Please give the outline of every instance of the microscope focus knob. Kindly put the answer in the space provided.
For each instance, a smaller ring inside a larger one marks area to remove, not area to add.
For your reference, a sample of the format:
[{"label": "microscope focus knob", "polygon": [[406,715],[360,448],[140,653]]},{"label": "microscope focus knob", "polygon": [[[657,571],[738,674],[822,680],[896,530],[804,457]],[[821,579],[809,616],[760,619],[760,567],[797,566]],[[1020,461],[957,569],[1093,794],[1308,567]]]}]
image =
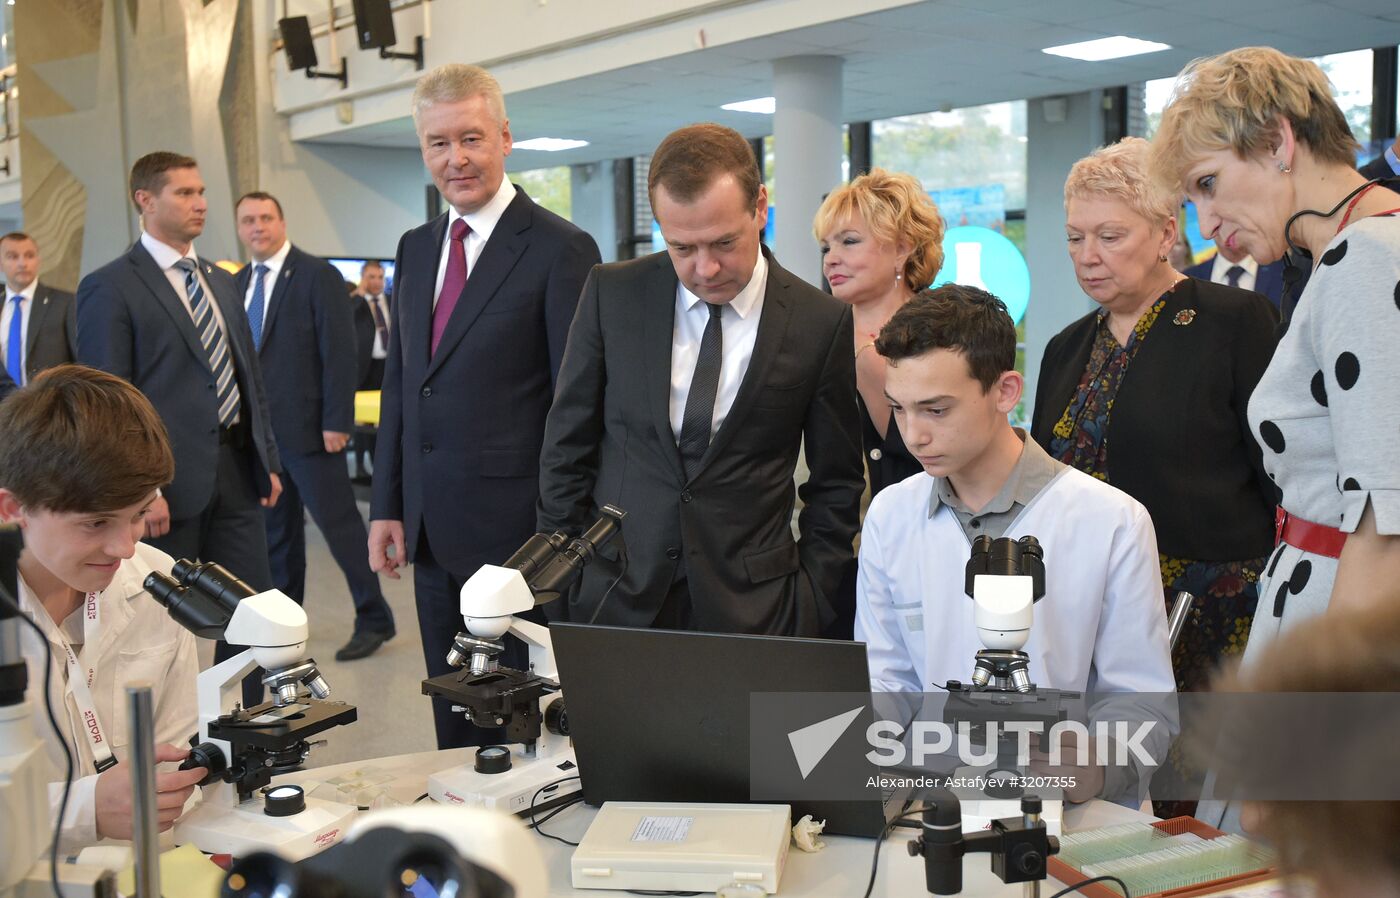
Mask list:
[{"label": "microscope focus knob", "polygon": [[570,732],[568,715],[563,699],[556,699],[545,708],[544,715],[544,725],[549,732],[562,736],[569,736]]},{"label": "microscope focus knob", "polygon": [[1045,857],[1038,851],[1027,845],[1021,845],[1013,853],[1012,861],[1016,869],[1025,876],[1043,876],[1046,864]]},{"label": "microscope focus knob", "polygon": [[206,742],[192,744],[190,754],[179,766],[178,770],[187,770],[202,767],[209,772],[197,785],[204,786],[220,781],[227,768],[227,762],[221,749],[215,744]]}]

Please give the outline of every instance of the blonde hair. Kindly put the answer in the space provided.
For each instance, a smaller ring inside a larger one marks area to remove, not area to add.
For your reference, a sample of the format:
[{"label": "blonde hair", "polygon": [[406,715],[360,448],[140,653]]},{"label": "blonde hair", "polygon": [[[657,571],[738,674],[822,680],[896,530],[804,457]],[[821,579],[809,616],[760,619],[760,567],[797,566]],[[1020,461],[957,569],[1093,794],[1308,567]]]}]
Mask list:
[{"label": "blonde hair", "polygon": [[1114,199],[1124,203],[1155,226],[1173,217],[1179,204],[1179,196],[1153,181],[1148,176],[1149,143],[1140,137],[1126,137],[1116,143],[1099,149],[1075,163],[1066,180],[1064,194],[1066,209],[1072,199],[1093,197]]},{"label": "blonde hair", "polygon": [[411,107],[416,130],[421,112],[433,104],[457,102],[479,95],[484,98],[499,124],[504,125],[507,120],[505,103],[499,83],[487,70],[478,66],[449,62],[426,73],[418,79],[412,96]]},{"label": "blonde hair", "polygon": [[822,203],[814,218],[813,232],[818,241],[842,222],[857,217],[868,227],[877,241],[893,246],[905,240],[913,247],[903,269],[904,282],[915,292],[928,287],[941,268],[944,258],[942,243],[946,225],[937,207],[918,180],[910,175],[876,168],[831,192]]},{"label": "blonde hair", "polygon": [[1268,47],[1248,47],[1193,61],[1180,73],[1152,144],[1151,166],[1154,177],[1170,189],[1181,189],[1186,171],[1208,153],[1229,149],[1242,159],[1271,152],[1280,143],[1279,119],[1287,119],[1298,142],[1306,146],[1317,161],[1353,168],[1360,147],[1332,96],[1329,81],[1319,66]]}]

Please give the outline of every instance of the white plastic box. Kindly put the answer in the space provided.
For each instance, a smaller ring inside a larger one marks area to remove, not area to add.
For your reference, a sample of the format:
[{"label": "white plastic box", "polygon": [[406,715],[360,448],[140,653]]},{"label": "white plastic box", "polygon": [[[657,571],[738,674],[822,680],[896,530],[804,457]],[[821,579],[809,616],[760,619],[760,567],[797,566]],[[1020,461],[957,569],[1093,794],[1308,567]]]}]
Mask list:
[{"label": "white plastic box", "polygon": [[753,883],[771,894],[777,893],[791,838],[791,811],[788,805],[646,803],[604,802],[570,861],[573,888],[714,892],[732,882]]}]

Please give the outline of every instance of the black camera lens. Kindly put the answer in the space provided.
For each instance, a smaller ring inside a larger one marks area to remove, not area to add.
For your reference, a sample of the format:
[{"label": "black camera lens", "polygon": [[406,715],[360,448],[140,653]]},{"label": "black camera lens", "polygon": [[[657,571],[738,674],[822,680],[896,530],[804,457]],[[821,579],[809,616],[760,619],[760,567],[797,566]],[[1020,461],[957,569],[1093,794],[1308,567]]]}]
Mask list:
[{"label": "black camera lens", "polygon": [[257,852],[240,859],[234,860],[221,888],[221,898],[294,898],[302,893],[300,872],[297,865],[274,854],[265,852]]}]

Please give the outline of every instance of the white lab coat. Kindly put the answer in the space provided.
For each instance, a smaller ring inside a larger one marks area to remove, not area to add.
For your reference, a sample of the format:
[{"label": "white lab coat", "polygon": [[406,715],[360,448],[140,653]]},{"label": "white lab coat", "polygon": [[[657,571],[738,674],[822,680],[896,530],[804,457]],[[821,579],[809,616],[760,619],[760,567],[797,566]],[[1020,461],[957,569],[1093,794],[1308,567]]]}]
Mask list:
[{"label": "white lab coat", "polygon": [[[137,543],[134,557],[123,562],[109,587],[100,595],[101,629],[95,646],[84,645],[78,655],[80,665],[95,668],[91,691],[94,709],[119,763],[127,761],[129,741],[125,688],[128,682],[143,680],[153,684],[155,741],[184,747],[197,730],[196,679],[198,668],[195,636],[174,622],[143,586],[144,579],[153,569],[168,573],[173,563],[169,555],[143,543]],[[65,851],[96,843],[95,804],[96,773],[91,745],[84,735],[77,703],[69,688],[65,650],[67,636],[50,620],[21,576],[19,586],[19,605],[46,633],[52,652],[50,697],[70,751],[76,751],[74,777],[62,834],[62,846]],[[63,785],[64,758],[41,700],[44,678],[43,649],[32,629],[23,627],[22,647],[28,666],[35,734],[45,741],[54,781],[50,783],[51,819],[56,816]]]},{"label": "white lab coat", "polygon": [[[1033,534],[1043,546],[1047,594],[1035,605],[1033,630],[1024,649],[1030,657],[1031,680],[1041,687],[1096,693],[1119,692],[1174,693],[1155,532],[1146,509],[1128,495],[1075,469],[1065,468],[1031,502],[1003,534],[1011,539]],[[862,530],[855,637],[867,643],[873,692],[925,692],[950,680],[970,681],[976,652],[983,647],[974,623],[974,603],[964,592],[965,568],[972,546],[951,509],[942,504],[931,518],[928,513],[934,479],[920,473],[882,491],[872,502]]]},{"label": "white lab coat", "polygon": [[[1154,527],[1145,508],[1126,494],[1073,468],[1065,468],[1034,498],[1003,534],[1010,538],[1033,535],[1041,542],[1046,573],[1046,595],[1035,604],[1032,632],[1023,650],[1029,655],[1031,681],[1039,687],[1093,694],[1122,693],[1173,694],[1175,690]],[[855,638],[866,642],[872,692],[932,692],[950,680],[970,683],[976,653],[983,647],[975,626],[974,603],[965,593],[965,569],[972,545],[950,507],[941,504],[931,518],[928,511],[935,480],[922,472],[883,490],[871,504],[862,530]],[[1121,698],[1106,715],[1109,719],[1161,721],[1142,744],[1155,758],[1162,759],[1178,726],[1174,700]],[[1145,789],[1141,766],[1133,763],[1138,785]],[[1106,704],[1101,700],[1089,712],[1091,721]]]}]

